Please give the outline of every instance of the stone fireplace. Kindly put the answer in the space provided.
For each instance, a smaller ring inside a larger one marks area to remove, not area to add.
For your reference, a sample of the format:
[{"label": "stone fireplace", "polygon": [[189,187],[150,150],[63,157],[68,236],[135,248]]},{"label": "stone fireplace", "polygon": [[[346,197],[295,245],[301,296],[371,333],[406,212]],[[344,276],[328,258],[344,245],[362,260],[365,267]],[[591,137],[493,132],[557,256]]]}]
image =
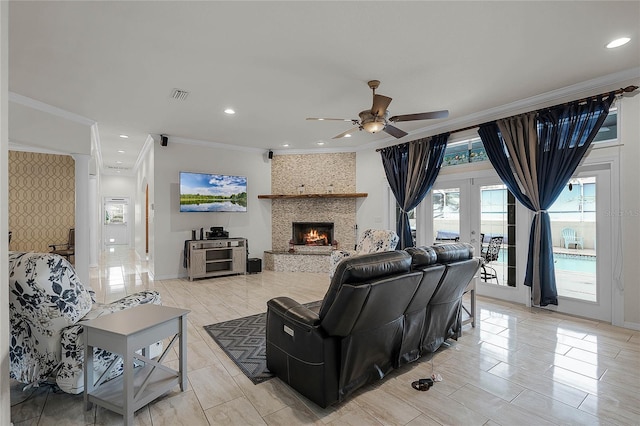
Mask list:
[{"label": "stone fireplace", "polygon": [[333,240],[333,234],[334,226],[332,222],[292,222],[292,239],[293,245],[316,246],[328,246],[332,244]]},{"label": "stone fireplace", "polygon": [[[282,198],[271,199],[272,237],[272,250],[265,252],[265,269],[279,271],[329,272],[329,257],[333,248],[353,248],[355,240],[356,213],[357,209],[356,198],[340,197],[340,194],[356,193],[356,153],[324,153],[322,154],[303,154],[275,155],[271,161],[271,194],[282,194]],[[304,237],[303,234],[309,234],[311,230],[297,229],[297,225],[303,223],[321,225],[322,229],[314,229],[318,235]],[[331,193],[336,197],[328,196],[328,188],[332,188]],[[330,225],[332,229],[324,229]],[[293,247],[289,246],[293,239]]]}]

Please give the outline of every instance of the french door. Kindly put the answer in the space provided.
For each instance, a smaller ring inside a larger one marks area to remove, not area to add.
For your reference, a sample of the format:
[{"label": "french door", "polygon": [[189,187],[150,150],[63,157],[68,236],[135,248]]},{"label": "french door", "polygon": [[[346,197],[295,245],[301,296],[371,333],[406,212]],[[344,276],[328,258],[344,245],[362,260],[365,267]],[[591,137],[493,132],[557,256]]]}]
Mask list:
[{"label": "french door", "polygon": [[592,165],[579,168],[549,211],[552,229],[554,252],[554,265],[559,302],[557,306],[547,306],[546,309],[611,322],[612,318],[613,246],[613,218],[611,214],[612,199],[611,174],[608,165]]},{"label": "french door", "polygon": [[515,203],[509,204],[507,189],[493,172],[489,177],[486,173],[482,176],[462,179],[439,177],[430,193],[421,204],[417,213],[419,219],[416,232],[419,244],[441,244],[453,241],[467,242],[473,245],[478,256],[486,255],[492,237],[498,237],[497,257],[493,258],[479,272],[476,284],[477,294],[518,302],[526,302],[526,295],[521,285],[517,285],[516,250],[516,241],[519,235],[515,225],[516,217],[524,212],[518,212]]},{"label": "french door", "polygon": [[[530,288],[523,285],[528,255],[529,234],[533,213],[510,198],[506,188],[495,174],[484,171],[473,175],[469,174],[465,176],[441,175],[430,192],[414,212],[415,222],[416,246],[444,243],[456,240],[472,244],[479,256],[486,250],[491,237],[502,236],[503,240],[497,258],[488,262],[488,275],[478,274],[477,294],[524,304],[530,304]],[[549,305],[544,309],[612,322],[612,304],[621,304],[612,298],[614,277],[613,247],[617,245],[615,234],[615,216],[610,214],[614,205],[610,163],[581,165],[567,186],[567,189],[550,209],[554,252],[554,265],[560,305]],[[567,228],[573,229],[580,244],[566,244],[562,231]]]}]

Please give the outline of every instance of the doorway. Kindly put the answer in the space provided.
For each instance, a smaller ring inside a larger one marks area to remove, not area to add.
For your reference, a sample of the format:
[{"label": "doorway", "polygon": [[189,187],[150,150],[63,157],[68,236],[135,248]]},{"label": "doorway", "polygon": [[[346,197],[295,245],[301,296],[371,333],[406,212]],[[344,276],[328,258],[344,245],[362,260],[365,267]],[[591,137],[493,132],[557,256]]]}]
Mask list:
[{"label": "doorway", "polygon": [[[516,242],[519,235],[516,231],[517,216],[524,212],[516,206],[515,200],[495,173],[489,174],[485,172],[478,177],[471,177],[463,179],[449,179],[445,176],[439,177],[431,192],[430,201],[423,202],[423,208],[430,234],[430,243],[440,244],[455,241],[469,243],[474,246],[476,256],[487,257],[486,266],[479,271],[476,287],[478,294],[518,302],[526,300],[524,289],[517,282],[516,253]],[[495,244],[496,255],[490,258],[487,254]]]},{"label": "doorway", "polygon": [[[441,175],[423,201],[415,210],[415,225],[416,245],[429,245],[455,240],[472,244],[479,256],[482,249],[482,233],[485,247],[489,240],[488,234],[503,235],[503,242],[498,259],[489,263],[497,272],[499,282],[477,278],[477,294],[519,303],[530,303],[530,288],[523,285],[528,253],[529,233],[533,213],[509,197],[508,192],[496,174],[484,171],[463,176]],[[610,213],[618,201],[613,199],[615,192],[612,186],[612,163],[593,163],[580,166],[570,182],[572,190],[566,189],[570,195],[561,196],[549,211],[551,218],[559,306],[549,305],[545,309],[604,321],[612,322],[612,305],[621,301],[613,299],[614,266],[613,249],[619,242],[614,235],[615,219]],[[562,230],[572,226],[582,244],[571,243],[566,248]],[[395,214],[395,201],[389,189],[388,199]]]},{"label": "doorway", "polygon": [[116,245],[129,245],[129,220],[128,215],[129,199],[126,197],[119,198],[107,197],[104,200],[104,206],[103,213],[104,217],[103,224],[103,241],[105,247]]},{"label": "doorway", "polygon": [[549,210],[553,239],[554,265],[559,302],[558,306],[546,306],[551,310],[611,322],[612,318],[613,246],[612,217],[606,213],[611,212],[612,200],[611,175],[609,164],[599,164],[579,168],[556,201]]}]

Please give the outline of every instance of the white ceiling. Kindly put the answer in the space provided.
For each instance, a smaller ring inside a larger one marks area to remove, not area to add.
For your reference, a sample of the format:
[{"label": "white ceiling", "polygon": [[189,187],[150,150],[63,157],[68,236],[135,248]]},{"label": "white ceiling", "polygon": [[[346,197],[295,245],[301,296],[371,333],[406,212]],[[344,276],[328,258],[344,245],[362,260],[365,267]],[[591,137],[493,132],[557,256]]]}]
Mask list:
[{"label": "white ceiling", "polygon": [[[504,106],[556,90],[568,96],[590,87],[579,84],[590,80],[594,90],[638,74],[640,63],[640,1],[497,2],[430,2],[364,2],[285,2],[91,1],[57,2],[12,1],[9,8],[9,89],[14,98],[26,97],[80,117],[80,122],[97,122],[104,166],[132,168],[148,134],[167,134],[170,141],[191,140],[265,149],[309,150],[318,148],[318,140],[331,150],[397,142],[388,135],[360,132],[348,139],[330,139],[350,127],[350,123],[305,121],[305,117],[357,118],[358,112],[371,107],[371,92],[366,83],[370,79],[382,80],[378,93],[394,98],[389,108],[391,115],[449,109],[449,119],[397,123],[397,127],[411,133],[399,142],[414,139],[416,135],[478,123],[483,111],[501,112]],[[35,123],[31,131],[22,133],[9,122],[10,137],[23,144],[48,135]],[[632,37],[631,43],[617,49],[605,49],[604,44],[620,36]],[[185,101],[175,101],[168,96],[175,87],[191,92]],[[12,101],[13,118],[29,109]],[[14,119],[22,124],[39,119],[37,115]],[[71,136],[77,132],[78,120],[70,120]],[[238,113],[230,117],[222,111],[232,106]]]}]

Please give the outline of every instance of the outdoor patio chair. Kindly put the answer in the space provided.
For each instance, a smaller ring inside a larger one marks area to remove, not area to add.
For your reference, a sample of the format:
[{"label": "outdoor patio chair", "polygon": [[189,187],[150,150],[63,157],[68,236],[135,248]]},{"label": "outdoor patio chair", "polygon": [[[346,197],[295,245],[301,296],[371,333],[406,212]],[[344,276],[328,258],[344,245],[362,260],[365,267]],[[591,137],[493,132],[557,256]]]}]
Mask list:
[{"label": "outdoor patio chair", "polygon": [[564,241],[564,245],[565,249],[569,249],[570,244],[574,244],[576,249],[577,249],[579,245],[582,250],[583,248],[583,237],[578,237],[575,230],[571,228],[564,228],[562,231],[562,236]]},{"label": "outdoor patio chair", "polygon": [[496,236],[491,238],[485,250],[481,251],[481,256],[484,260],[484,262],[481,266],[481,277],[486,283],[489,280],[495,279],[497,284],[499,284],[499,280],[497,275],[497,271],[492,267],[488,265],[490,262],[497,261],[499,257],[499,253],[503,242],[503,236]]}]

